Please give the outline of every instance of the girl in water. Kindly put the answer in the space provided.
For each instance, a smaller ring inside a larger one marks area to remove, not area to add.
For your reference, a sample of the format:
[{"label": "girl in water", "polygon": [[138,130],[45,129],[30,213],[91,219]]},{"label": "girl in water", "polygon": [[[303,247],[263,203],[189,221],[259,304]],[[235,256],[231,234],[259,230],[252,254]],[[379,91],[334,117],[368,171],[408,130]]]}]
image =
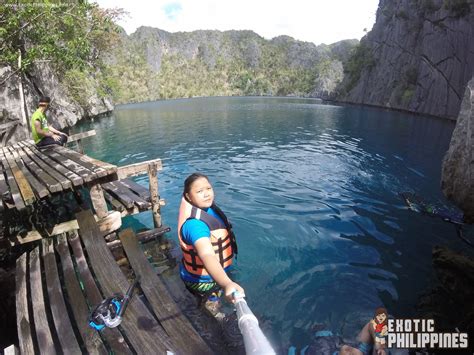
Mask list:
[{"label": "girl in water", "polygon": [[214,192],[207,176],[199,173],[194,173],[185,179],[183,195],[179,212],[178,223],[178,234],[183,257],[180,267],[180,275],[188,290],[200,298],[202,303],[208,300],[216,301],[216,293],[222,288],[228,301],[233,302],[233,292],[238,291],[241,295],[245,295],[242,287],[231,280],[227,274],[232,264],[234,257],[237,252],[237,246],[231,226],[223,212],[214,204]]}]

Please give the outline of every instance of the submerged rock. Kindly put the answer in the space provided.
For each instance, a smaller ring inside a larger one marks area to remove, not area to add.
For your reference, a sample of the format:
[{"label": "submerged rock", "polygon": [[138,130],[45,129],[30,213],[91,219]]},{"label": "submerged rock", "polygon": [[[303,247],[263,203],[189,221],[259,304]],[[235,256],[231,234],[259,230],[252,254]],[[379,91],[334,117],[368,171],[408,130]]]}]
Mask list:
[{"label": "submerged rock", "polygon": [[[433,258],[433,264],[439,283],[436,287],[424,294],[420,299],[417,306],[418,311],[421,317],[435,320],[436,328],[437,332],[455,332],[457,327],[460,332],[468,332],[470,341],[474,336],[474,310],[472,306],[472,301],[474,298],[474,260],[468,256],[457,253],[445,247],[434,246],[432,254]],[[469,342],[472,351],[472,341]]]},{"label": "submerged rock", "polygon": [[449,149],[443,161],[441,187],[446,197],[458,205],[464,212],[464,220],[468,223],[474,223],[474,110],[474,78],[472,78],[465,91],[460,113],[452,137]]}]

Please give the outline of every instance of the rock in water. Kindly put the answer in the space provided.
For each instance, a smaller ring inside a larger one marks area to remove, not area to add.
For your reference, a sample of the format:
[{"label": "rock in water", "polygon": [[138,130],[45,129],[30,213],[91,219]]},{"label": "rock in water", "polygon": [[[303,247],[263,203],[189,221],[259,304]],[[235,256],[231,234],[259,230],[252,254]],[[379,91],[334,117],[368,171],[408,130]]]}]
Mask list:
[{"label": "rock in water", "polygon": [[451,140],[449,149],[443,161],[441,187],[446,197],[458,205],[464,212],[464,220],[468,223],[474,223],[474,110],[474,76],[468,84],[466,88],[461,106],[461,110]]}]

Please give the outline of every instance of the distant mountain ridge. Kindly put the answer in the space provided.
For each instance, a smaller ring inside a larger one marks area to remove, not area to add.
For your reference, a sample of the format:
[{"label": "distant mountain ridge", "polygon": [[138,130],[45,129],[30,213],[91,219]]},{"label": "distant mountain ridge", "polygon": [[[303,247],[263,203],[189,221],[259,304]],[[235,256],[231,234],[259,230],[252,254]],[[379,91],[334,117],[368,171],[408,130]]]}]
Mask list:
[{"label": "distant mountain ridge", "polygon": [[324,44],[317,46],[313,43],[298,41],[288,36],[281,36],[267,40],[252,31],[229,31],[203,30],[172,33],[152,27],[141,27],[129,36],[123,33],[121,44],[115,47],[107,56],[109,82],[115,101],[120,103],[180,97],[227,95],[282,95],[331,97],[338,84],[342,81],[344,63],[349,57],[352,49],[358,44],[358,40],[345,40],[329,45]]}]

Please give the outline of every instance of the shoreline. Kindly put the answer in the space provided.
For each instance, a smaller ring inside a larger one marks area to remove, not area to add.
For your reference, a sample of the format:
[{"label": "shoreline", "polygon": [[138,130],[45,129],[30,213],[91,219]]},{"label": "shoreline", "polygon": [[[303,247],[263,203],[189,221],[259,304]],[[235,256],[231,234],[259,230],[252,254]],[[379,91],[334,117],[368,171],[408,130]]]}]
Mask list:
[{"label": "shoreline", "polygon": [[390,107],[364,103],[357,103],[346,101],[309,96],[291,96],[293,95],[285,96],[261,95],[233,95],[229,96],[225,95],[218,95],[214,96],[204,96],[182,97],[171,98],[151,100],[115,104],[112,110],[103,112],[91,117],[84,117],[77,122],[84,120],[93,120],[97,118],[105,117],[113,113],[116,107],[139,104],[147,104],[156,102],[169,101],[196,99],[228,98],[261,98],[284,99],[307,100],[313,100],[323,104],[332,104],[340,106],[362,107],[366,107],[378,109],[391,112],[398,112],[428,118],[439,119],[456,123],[457,119],[445,116],[434,115],[420,112],[412,111],[406,109]]}]

